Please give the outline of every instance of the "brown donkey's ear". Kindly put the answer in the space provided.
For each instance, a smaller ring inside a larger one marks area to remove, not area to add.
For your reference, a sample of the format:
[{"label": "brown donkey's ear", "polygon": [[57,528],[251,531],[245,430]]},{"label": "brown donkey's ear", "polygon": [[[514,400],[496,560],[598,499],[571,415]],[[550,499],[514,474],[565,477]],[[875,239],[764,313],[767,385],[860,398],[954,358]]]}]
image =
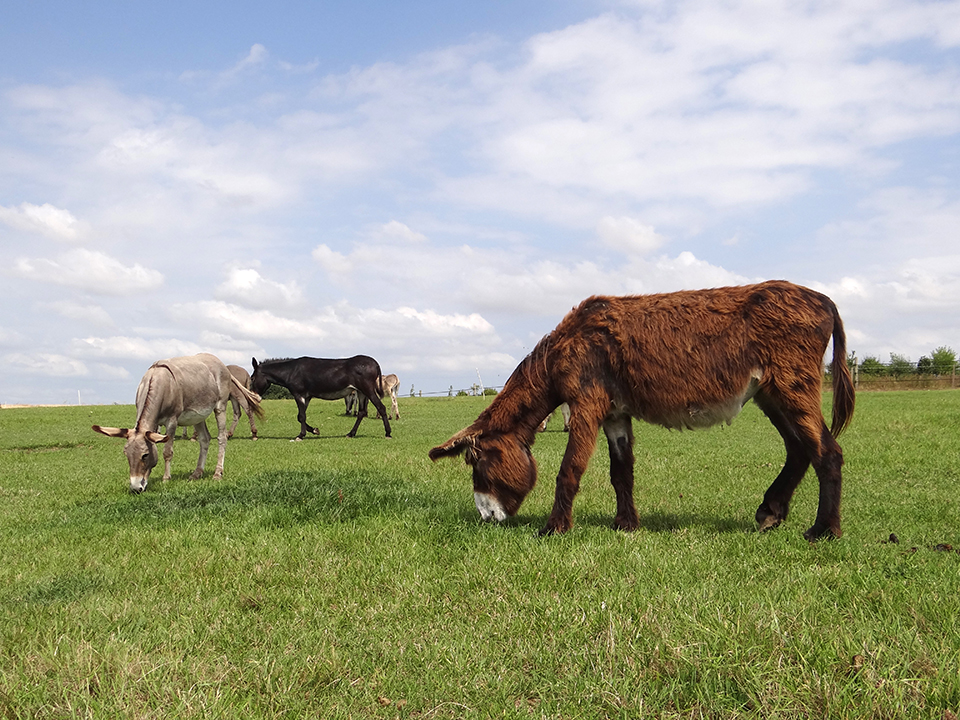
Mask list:
[{"label": "brown donkey's ear", "polygon": [[430,450],[429,455],[431,460],[435,461],[443,457],[448,457],[457,455],[467,450],[475,451],[477,440],[481,433],[471,426],[461,431],[452,437],[445,443]]}]

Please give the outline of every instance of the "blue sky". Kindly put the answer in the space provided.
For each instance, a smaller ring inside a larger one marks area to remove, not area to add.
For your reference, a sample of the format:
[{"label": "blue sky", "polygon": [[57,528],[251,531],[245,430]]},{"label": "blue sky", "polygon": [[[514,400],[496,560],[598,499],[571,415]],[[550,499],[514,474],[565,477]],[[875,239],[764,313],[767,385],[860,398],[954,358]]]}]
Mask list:
[{"label": "blue sky", "polygon": [[903,354],[915,361],[943,344],[960,351],[960,250],[960,2],[575,1],[449,3],[167,3],[151,7],[114,3],[23,3],[6,8],[0,39],[0,403],[132,402],[139,377],[156,359],[204,351],[249,367],[251,357],[372,355],[401,379],[401,389],[436,393],[482,381],[499,386],[535,342],[587,295],[669,291],[784,278],[827,292],[837,302],[857,356]]}]

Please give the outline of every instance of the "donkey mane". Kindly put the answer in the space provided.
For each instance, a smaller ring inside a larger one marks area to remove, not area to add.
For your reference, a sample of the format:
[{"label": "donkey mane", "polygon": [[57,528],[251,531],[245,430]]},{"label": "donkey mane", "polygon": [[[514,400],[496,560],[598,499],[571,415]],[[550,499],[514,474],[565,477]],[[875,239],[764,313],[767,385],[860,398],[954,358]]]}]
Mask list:
[{"label": "donkey mane", "polygon": [[298,358],[284,357],[279,357],[277,358],[272,358],[259,361],[259,365],[268,365],[277,363],[293,361]]},{"label": "donkey mane", "polygon": [[554,397],[549,361],[555,333],[551,332],[542,338],[517,366],[496,398],[481,414],[473,425],[464,430],[475,430],[474,435],[517,432],[525,444],[532,445],[540,422],[561,403]]},{"label": "donkey mane", "polygon": [[[144,402],[142,407],[139,412],[135,427],[137,431],[142,430],[141,425],[144,419],[152,408],[154,402],[153,393],[151,392],[153,384],[153,379],[152,375],[148,381],[148,385],[144,397]],[[151,430],[156,428],[147,428]]]},{"label": "donkey mane", "polygon": [[553,346],[555,332],[551,331],[540,340],[530,353],[524,358],[516,369],[514,374],[518,376],[516,381],[534,385],[546,385],[549,381],[550,376],[548,362],[548,357]]}]

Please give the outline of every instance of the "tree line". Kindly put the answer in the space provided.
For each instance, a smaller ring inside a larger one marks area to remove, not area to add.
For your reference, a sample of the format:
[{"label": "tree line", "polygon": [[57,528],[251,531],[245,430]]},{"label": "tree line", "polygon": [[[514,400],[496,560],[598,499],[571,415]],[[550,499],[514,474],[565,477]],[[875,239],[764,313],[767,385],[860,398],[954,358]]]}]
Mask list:
[{"label": "tree line", "polygon": [[945,346],[940,346],[927,355],[922,356],[915,364],[906,356],[891,352],[889,362],[885,363],[880,361],[876,356],[867,356],[861,360],[857,359],[855,353],[851,353],[848,362],[851,368],[856,370],[861,378],[880,377],[899,378],[912,375],[939,377],[952,376],[956,373],[957,357],[955,352],[952,348]]}]

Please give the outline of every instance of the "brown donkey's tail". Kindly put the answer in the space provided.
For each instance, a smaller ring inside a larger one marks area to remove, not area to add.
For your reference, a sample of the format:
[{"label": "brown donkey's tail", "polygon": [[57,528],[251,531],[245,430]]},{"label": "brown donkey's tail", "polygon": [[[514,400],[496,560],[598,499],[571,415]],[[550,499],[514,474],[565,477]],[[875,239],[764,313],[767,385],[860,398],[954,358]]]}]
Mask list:
[{"label": "brown donkey's tail", "polygon": [[833,310],[834,323],[833,334],[833,356],[831,368],[833,391],[833,411],[831,433],[834,437],[838,437],[852,420],[855,402],[855,394],[853,382],[846,356],[846,340],[843,325],[835,304]]}]

